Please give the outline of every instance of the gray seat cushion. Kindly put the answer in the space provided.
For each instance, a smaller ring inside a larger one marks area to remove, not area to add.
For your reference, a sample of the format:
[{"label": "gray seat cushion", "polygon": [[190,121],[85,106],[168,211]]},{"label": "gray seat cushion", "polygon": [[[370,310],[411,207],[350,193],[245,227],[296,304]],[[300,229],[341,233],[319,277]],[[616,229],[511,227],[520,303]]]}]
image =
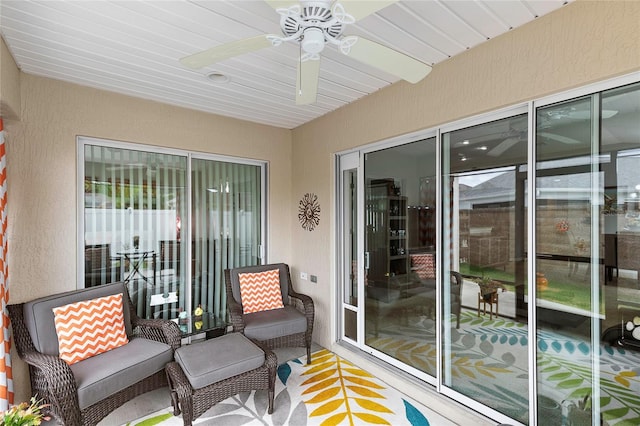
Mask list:
[{"label": "gray seat cushion", "polygon": [[259,340],[264,340],[306,332],[307,328],[306,316],[289,304],[283,308],[252,313],[244,315],[245,326],[244,333],[247,337]]},{"label": "gray seat cushion", "polygon": [[239,333],[233,333],[202,342],[184,346],[176,350],[175,359],[182,369],[193,388],[198,389],[234,376],[250,371],[263,365],[265,360],[264,352],[243,335]]},{"label": "gray seat cushion", "polygon": [[173,361],[173,352],[171,347],[167,344],[143,338],[132,338],[128,344],[84,360],[70,366],[75,378],[78,388],[79,408],[84,409],[127,387],[132,385],[153,374],[164,369],[166,364]]}]

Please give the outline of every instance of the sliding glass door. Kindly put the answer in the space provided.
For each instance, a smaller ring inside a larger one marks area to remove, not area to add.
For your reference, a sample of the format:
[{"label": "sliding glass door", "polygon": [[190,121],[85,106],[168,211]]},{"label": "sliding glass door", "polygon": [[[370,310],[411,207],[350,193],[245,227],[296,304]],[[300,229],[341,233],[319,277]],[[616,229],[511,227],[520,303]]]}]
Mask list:
[{"label": "sliding glass door", "polygon": [[442,380],[445,387],[523,423],[528,423],[529,394],[527,310],[523,308],[526,294],[526,216],[525,193],[528,129],[528,115],[524,113],[497,119],[486,123],[442,133],[442,239],[443,243],[442,272],[445,314],[457,312],[461,319],[456,323],[443,321],[443,361]]},{"label": "sliding glass door", "polygon": [[409,369],[426,378],[435,376],[437,364],[435,339],[437,311],[436,304],[436,209],[436,153],[435,137],[400,146],[369,152],[364,155],[364,193],[365,197],[364,238],[365,265],[364,288],[364,343],[405,368]]},{"label": "sliding glass door", "polygon": [[127,144],[80,138],[79,149],[82,154],[79,167],[84,177],[81,190],[82,203],[79,207],[82,241],[79,281],[88,287],[124,280],[140,317],[175,319],[186,334],[223,323],[226,317],[224,274],[226,268],[259,264],[263,262],[264,220],[264,164],[250,161],[241,162],[171,151],[155,152]]},{"label": "sliding glass door", "polygon": [[640,87],[635,85],[596,94],[537,109],[536,156],[536,272],[543,285],[538,285],[536,298],[538,381],[538,417],[564,417],[568,424],[638,424],[640,420],[640,381],[638,375],[640,331],[636,331],[640,322],[640,176]]},{"label": "sliding glass door", "polygon": [[434,129],[428,139],[421,133],[384,142],[340,157],[339,165],[348,156],[358,155],[360,160],[340,169],[340,250],[343,340],[434,386],[436,390],[465,404],[497,421],[510,424],[623,425],[640,424],[640,176],[640,84],[637,79],[627,86],[579,91],[577,95],[536,101]]},{"label": "sliding glass door", "polygon": [[215,312],[221,319],[226,316],[226,304],[224,284],[224,269],[261,264],[262,216],[261,166],[249,164],[242,164],[204,159],[192,159],[191,175],[192,234],[191,239],[192,278],[191,306],[200,307],[205,312]]},{"label": "sliding glass door", "polygon": [[[179,300],[178,295],[184,293],[185,276],[175,264],[168,268],[167,259],[162,257],[164,251],[163,242],[177,240],[180,236],[180,223],[186,216],[187,207],[186,190],[187,156],[87,144],[82,146],[84,159],[83,204],[82,208],[83,236],[83,275],[80,279],[86,288],[116,281],[124,281],[128,286],[130,296],[137,308],[137,314],[144,318],[161,317],[170,318],[177,317],[177,312],[185,309],[184,300]],[[176,251],[171,254],[177,259],[186,257],[184,251]]]}]

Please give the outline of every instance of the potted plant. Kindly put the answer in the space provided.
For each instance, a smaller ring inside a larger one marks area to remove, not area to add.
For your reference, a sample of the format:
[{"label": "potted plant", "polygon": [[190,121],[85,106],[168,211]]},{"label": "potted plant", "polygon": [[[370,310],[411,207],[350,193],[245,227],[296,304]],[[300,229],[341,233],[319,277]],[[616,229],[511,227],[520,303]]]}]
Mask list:
[{"label": "potted plant", "polygon": [[49,405],[42,405],[40,400],[36,400],[36,397],[31,397],[30,402],[22,402],[21,404],[15,405],[0,415],[0,426],[35,426],[40,425],[43,420],[49,420],[49,418],[43,414],[41,410]]},{"label": "potted plant", "polygon": [[497,293],[498,289],[501,289],[503,292],[506,291],[506,287],[500,282],[495,280],[488,276],[482,276],[482,277],[474,279],[474,282],[476,282],[480,288],[481,295],[484,299],[488,301],[492,300],[492,294]]}]

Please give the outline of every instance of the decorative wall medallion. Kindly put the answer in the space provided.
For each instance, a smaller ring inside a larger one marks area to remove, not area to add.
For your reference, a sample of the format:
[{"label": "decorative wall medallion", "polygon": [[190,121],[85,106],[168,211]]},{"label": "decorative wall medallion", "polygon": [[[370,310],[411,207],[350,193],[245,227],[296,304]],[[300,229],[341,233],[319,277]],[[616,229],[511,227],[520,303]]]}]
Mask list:
[{"label": "decorative wall medallion", "polygon": [[321,209],[316,195],[312,193],[306,193],[299,203],[299,210],[298,217],[303,229],[310,231],[313,231],[319,223]]}]

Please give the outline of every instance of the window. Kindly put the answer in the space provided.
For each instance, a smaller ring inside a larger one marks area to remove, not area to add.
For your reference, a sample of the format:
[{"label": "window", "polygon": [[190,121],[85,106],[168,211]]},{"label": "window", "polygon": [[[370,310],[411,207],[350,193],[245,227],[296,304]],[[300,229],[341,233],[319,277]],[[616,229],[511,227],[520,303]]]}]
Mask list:
[{"label": "window", "polygon": [[[78,280],[88,287],[119,281],[125,281],[139,317],[177,319],[183,333],[194,333],[204,326],[224,321],[226,314],[224,270],[231,267],[261,264],[264,238],[264,164],[250,161],[245,162],[178,151],[142,149],[138,146],[80,137],[79,144],[82,191],[79,222],[81,226],[80,263],[83,267]],[[197,311],[199,321],[189,321]]]}]

